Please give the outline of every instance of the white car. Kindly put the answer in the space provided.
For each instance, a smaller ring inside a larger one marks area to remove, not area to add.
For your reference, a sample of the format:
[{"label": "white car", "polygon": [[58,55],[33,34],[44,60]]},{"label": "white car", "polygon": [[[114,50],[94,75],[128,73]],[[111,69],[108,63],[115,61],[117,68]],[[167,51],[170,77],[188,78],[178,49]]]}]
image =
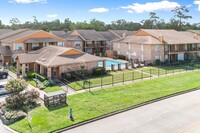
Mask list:
[{"label": "white car", "polygon": [[0,82],[0,95],[7,94],[9,93],[4,89],[4,85],[5,86],[7,82],[6,81],[4,82]]}]

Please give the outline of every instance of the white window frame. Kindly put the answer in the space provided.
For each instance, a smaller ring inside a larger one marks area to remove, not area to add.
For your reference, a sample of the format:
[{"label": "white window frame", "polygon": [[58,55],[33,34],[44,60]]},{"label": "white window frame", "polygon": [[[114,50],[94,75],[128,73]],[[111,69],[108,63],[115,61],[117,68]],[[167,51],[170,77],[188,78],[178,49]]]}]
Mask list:
[{"label": "white window frame", "polygon": [[188,44],[185,44],[185,45],[184,49],[187,50],[188,50]]},{"label": "white window frame", "polygon": [[120,43],[118,43],[118,49],[120,49]]},{"label": "white window frame", "polygon": [[57,46],[62,46],[63,48],[64,44],[63,42],[62,42],[57,42]]},{"label": "white window frame", "polygon": [[141,51],[144,51],[144,44],[142,44],[141,47]]},{"label": "white window frame", "polygon": [[155,50],[156,52],[160,52],[160,45],[158,44],[156,45],[155,46]]},{"label": "white window frame", "polygon": [[14,50],[24,50],[24,44],[22,43],[18,43],[16,44],[15,42],[14,46]]}]

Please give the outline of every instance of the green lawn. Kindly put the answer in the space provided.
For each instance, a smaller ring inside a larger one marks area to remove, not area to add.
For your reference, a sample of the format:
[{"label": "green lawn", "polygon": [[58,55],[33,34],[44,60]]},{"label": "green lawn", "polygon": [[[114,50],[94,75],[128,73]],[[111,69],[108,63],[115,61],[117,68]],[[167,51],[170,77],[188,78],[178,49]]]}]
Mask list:
[{"label": "green lawn", "polygon": [[[140,104],[144,102],[175,93],[195,88],[200,87],[200,71],[194,71],[194,72],[178,74],[173,76],[163,77],[151,80],[147,80],[140,82],[111,87],[104,89],[94,91],[90,92],[81,93],[76,95],[68,96],[68,102],[69,106],[61,108],[54,110],[49,110],[43,106],[37,108],[30,113],[32,117],[32,129],[28,126],[28,122],[26,118],[14,124],[10,125],[11,128],[19,132],[24,132],[28,133],[30,132],[39,133],[37,132],[44,133],[54,131],[61,128],[67,127],[71,125],[91,119],[100,116],[136,105]],[[70,121],[68,117],[69,107],[72,107],[75,120],[74,122]]]},{"label": "green lawn", "polygon": [[60,87],[55,85],[56,86],[51,86],[44,89],[45,92],[48,93],[57,91],[62,90],[64,90]]},{"label": "green lawn", "polygon": [[139,70],[141,70],[145,72],[150,74],[151,73],[153,75],[157,75],[155,76],[160,75],[164,75],[173,73],[178,72],[193,70],[198,68],[197,65],[198,67],[197,63],[196,65],[187,65],[187,66],[185,65],[173,66],[157,67],[149,67],[139,68]]},{"label": "green lawn", "polygon": [[[53,92],[61,90],[64,90],[62,88],[56,85],[52,86],[51,86],[44,89],[44,90],[46,93]],[[37,87],[37,83],[33,80],[31,79],[27,79],[27,82],[35,87]]]},{"label": "green lawn", "polygon": [[139,79],[149,77],[149,74],[143,74],[139,72],[131,70],[125,70],[123,71],[118,71],[110,72],[106,75],[102,76],[102,78],[100,77],[95,77],[88,80],[86,80],[76,81],[69,84],[70,87],[76,90],[80,90],[85,88],[101,86],[101,85],[103,86],[104,85],[108,85],[125,81],[127,81]]}]

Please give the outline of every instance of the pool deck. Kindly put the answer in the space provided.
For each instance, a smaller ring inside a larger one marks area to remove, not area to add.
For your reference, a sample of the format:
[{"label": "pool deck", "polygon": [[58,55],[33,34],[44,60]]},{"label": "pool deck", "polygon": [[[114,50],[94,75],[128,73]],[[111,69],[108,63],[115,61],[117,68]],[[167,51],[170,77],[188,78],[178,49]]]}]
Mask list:
[{"label": "pool deck", "polygon": [[115,61],[118,61],[124,63],[128,63],[128,61],[119,59],[116,59],[105,57],[102,58]]}]

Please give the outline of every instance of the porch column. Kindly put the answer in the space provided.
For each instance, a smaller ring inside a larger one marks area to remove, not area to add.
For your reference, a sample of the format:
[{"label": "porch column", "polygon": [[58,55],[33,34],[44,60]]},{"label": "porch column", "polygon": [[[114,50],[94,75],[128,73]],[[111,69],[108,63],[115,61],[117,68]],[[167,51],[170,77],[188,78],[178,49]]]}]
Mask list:
[{"label": "porch column", "polygon": [[34,64],[34,72],[37,72],[38,68],[38,66],[35,62]]},{"label": "porch column", "polygon": [[104,60],[103,63],[103,68],[106,69],[106,60]]},{"label": "porch column", "polygon": [[52,77],[52,68],[50,67],[48,68],[47,69],[47,76],[50,80]]},{"label": "porch column", "polygon": [[40,66],[40,74],[43,75],[44,75],[44,68],[41,64]]},{"label": "porch column", "polygon": [[21,75],[20,74],[20,63],[17,59],[17,76]]},{"label": "porch column", "polygon": [[24,79],[26,72],[26,64],[22,64],[22,76]]},{"label": "porch column", "polygon": [[61,77],[61,71],[62,71],[61,67],[62,66],[58,67],[58,72],[59,70],[58,75],[59,80]]}]

